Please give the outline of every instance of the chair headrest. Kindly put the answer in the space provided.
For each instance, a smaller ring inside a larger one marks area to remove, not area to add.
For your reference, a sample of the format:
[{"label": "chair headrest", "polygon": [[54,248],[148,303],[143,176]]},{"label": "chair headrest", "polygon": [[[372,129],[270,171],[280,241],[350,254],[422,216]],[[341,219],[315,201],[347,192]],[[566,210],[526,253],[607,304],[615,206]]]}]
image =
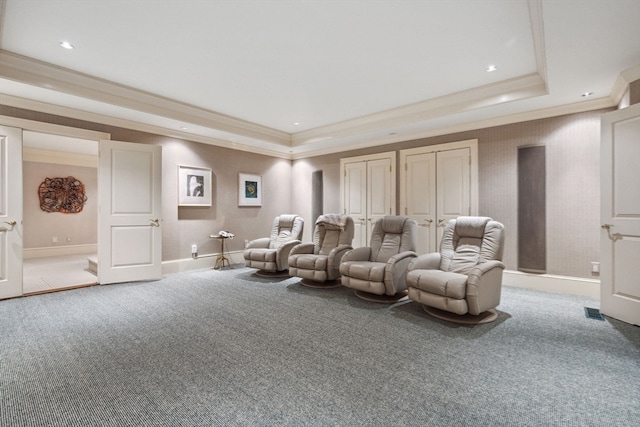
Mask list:
[{"label": "chair headrest", "polygon": [[404,230],[405,223],[409,218],[401,216],[386,216],[381,219],[381,227],[384,232],[387,233],[401,234]]},{"label": "chair headrest", "polygon": [[465,237],[482,238],[484,234],[487,223],[493,219],[486,217],[480,217],[460,216],[455,221],[455,234],[461,237]]}]

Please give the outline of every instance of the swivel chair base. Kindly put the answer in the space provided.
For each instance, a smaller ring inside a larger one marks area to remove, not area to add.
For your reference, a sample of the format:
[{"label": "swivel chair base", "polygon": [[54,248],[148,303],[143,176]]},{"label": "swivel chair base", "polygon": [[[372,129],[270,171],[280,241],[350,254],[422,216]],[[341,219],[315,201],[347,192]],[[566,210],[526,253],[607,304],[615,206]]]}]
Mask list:
[{"label": "swivel chair base", "polygon": [[336,288],[342,286],[340,279],[322,282],[317,282],[310,280],[306,279],[302,279],[300,282],[301,285],[308,287],[321,289],[325,289]]},{"label": "swivel chair base", "polygon": [[274,278],[289,277],[289,273],[287,268],[286,270],[271,272],[273,271],[260,270],[258,270],[254,273],[258,276],[268,278]]},{"label": "swivel chair base", "polygon": [[423,306],[424,311],[430,315],[439,319],[461,324],[466,324],[471,325],[489,323],[495,321],[498,316],[496,309],[491,309],[477,315],[469,315],[471,314],[460,315],[424,305]]},{"label": "swivel chair base", "polygon": [[402,291],[397,293],[393,295],[379,295],[366,292],[358,290],[356,290],[355,295],[360,298],[367,301],[381,303],[391,304],[396,303],[403,300],[407,298],[407,291]]}]

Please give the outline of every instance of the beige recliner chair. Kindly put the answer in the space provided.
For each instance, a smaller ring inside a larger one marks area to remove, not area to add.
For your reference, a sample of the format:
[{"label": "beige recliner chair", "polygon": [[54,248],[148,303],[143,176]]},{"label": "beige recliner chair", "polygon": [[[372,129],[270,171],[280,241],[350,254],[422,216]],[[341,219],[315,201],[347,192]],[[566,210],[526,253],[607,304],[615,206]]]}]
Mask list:
[{"label": "beige recliner chair", "polygon": [[288,259],[291,249],[299,243],[303,232],[304,220],[297,215],[289,214],[284,214],[274,218],[270,236],[253,240],[249,242],[244,252],[245,266],[258,269],[256,274],[266,276],[288,276]]},{"label": "beige recliner chair", "polygon": [[500,304],[502,274],[505,267],[502,261],[504,241],[504,228],[502,224],[487,217],[459,217],[450,221],[445,225],[441,242],[440,252],[422,255],[415,259],[409,264],[406,278],[409,298],[422,304],[425,311],[436,317],[460,323],[485,323],[493,321],[498,317],[495,308]]},{"label": "beige recliner chair", "polygon": [[302,243],[294,247],[291,251],[288,262],[289,266],[289,275],[293,277],[300,277],[303,285],[313,287],[335,287],[340,286],[340,275],[339,268],[343,255],[352,248],[351,244],[354,236],[354,224],[352,218],[346,215],[332,214],[326,214],[318,217],[315,224],[313,236],[313,242]]},{"label": "beige recliner chair", "polygon": [[369,247],[361,247],[353,249],[345,254],[340,265],[341,280],[343,286],[355,289],[358,297],[371,301],[389,303],[396,302],[406,296],[406,269],[410,261],[416,257],[417,225],[415,220],[401,216],[386,216],[376,221],[373,228]]}]

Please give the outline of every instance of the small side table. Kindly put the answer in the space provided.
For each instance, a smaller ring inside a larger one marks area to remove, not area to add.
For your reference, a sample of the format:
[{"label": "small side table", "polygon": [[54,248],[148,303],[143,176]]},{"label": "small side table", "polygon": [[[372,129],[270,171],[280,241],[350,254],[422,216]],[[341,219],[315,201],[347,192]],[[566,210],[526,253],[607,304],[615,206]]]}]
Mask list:
[{"label": "small side table", "polygon": [[228,236],[224,236],[217,234],[212,234],[208,237],[215,239],[219,239],[221,242],[221,251],[220,255],[216,259],[216,263],[215,261],[214,269],[218,268],[218,265],[220,265],[219,269],[222,270],[226,262],[228,267],[231,268],[230,262],[228,258],[226,257],[225,252],[225,240],[229,238]]}]

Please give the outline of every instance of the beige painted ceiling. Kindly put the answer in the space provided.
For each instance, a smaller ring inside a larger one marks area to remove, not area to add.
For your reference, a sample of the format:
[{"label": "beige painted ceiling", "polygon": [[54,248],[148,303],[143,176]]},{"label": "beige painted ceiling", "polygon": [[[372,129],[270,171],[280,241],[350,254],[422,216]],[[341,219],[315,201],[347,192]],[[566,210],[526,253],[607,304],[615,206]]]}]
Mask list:
[{"label": "beige painted ceiling", "polygon": [[[640,0],[521,0],[327,1],[63,0],[2,0],[0,43],[0,97],[3,104],[151,131],[239,149],[295,158],[615,105],[619,102],[627,82],[640,78]],[[60,48],[62,40],[75,45],[73,51]],[[497,71],[486,72],[488,65],[496,65]]]}]

